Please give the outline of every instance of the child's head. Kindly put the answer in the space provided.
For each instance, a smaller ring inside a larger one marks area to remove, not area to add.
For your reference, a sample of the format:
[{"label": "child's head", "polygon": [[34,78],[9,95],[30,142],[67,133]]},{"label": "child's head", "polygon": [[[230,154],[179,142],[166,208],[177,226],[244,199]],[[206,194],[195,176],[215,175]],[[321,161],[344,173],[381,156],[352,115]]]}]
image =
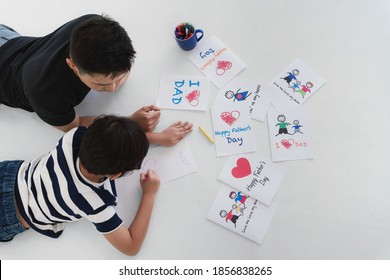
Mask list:
[{"label": "child's head", "polygon": [[237,197],[237,193],[235,191],[231,191],[229,195],[230,198],[233,199]]},{"label": "child's head", "polygon": [[144,132],[139,124],[126,117],[120,117],[108,115],[97,117],[94,122],[90,125],[83,138],[80,146],[79,157],[82,164],[88,172],[97,175],[111,175],[125,172],[140,168],[142,162],[148,151],[149,143]]},{"label": "child's head", "polygon": [[71,37],[70,50],[70,56],[74,63],[78,68],[81,74],[98,74],[115,78],[125,73],[129,72],[134,61],[135,55],[135,51],[125,29],[117,22],[106,16],[99,16],[97,15],[82,22],[73,29]]},{"label": "child's head", "polygon": [[227,215],[227,211],[223,210],[221,210],[220,213],[220,217],[225,218]]}]

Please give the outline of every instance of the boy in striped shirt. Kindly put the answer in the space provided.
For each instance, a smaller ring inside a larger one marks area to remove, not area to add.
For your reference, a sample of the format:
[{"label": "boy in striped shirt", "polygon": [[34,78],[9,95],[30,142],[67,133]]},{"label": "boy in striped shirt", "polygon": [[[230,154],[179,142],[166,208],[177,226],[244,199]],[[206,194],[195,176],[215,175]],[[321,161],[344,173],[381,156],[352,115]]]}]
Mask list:
[{"label": "boy in striped shirt", "polygon": [[[145,134],[139,124],[126,117],[108,116],[99,116],[88,128],[80,127],[72,129],[61,138],[54,150],[43,156],[30,161],[8,161],[0,162],[0,241],[4,242],[9,241],[17,234],[31,228],[44,235],[55,238],[60,236],[66,224],[84,218],[91,221],[99,232],[103,234],[108,241],[121,252],[128,255],[136,255],[140,249],[146,234],[149,223],[156,194],[160,184],[158,175],[152,170],[140,174],[140,182],[143,193],[137,214],[128,229],[124,224],[114,209],[117,200],[114,180],[127,175],[136,169],[140,168],[142,162],[148,151],[149,143]],[[175,124],[161,132],[159,136],[163,140],[175,138],[176,130]],[[176,126],[182,126],[179,121]]]}]

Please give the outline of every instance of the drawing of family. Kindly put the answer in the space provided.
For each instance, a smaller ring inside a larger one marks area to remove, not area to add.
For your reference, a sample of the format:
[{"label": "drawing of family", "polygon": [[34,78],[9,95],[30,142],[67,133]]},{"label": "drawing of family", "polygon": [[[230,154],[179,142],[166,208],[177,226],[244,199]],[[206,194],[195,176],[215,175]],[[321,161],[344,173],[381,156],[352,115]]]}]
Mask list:
[{"label": "drawing of family", "polygon": [[[297,92],[301,94],[304,99],[305,96],[308,92],[311,93],[311,88],[314,86],[312,82],[306,82],[303,86],[302,83],[297,78],[300,72],[298,69],[295,69],[291,71],[293,72],[287,72],[288,75],[284,77],[280,77],[288,83],[289,87],[290,88],[295,92],[293,93]],[[291,82],[293,82],[292,86],[291,83]],[[295,82],[292,81],[295,80]]]}]

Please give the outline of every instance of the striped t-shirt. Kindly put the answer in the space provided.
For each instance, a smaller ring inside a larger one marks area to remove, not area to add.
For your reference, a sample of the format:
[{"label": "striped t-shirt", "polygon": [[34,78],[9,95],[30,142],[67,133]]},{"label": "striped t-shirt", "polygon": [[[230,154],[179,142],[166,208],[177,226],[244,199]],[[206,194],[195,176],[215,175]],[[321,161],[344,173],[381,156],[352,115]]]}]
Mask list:
[{"label": "striped t-shirt", "polygon": [[122,223],[114,208],[117,202],[115,182],[107,179],[104,183],[94,183],[85,178],[80,171],[78,153],[81,141],[87,128],[80,127],[73,129],[64,135],[54,150],[47,154],[30,162],[25,162],[20,166],[15,194],[17,204],[22,216],[33,229],[45,235],[56,238],[61,235],[66,223],[85,218],[92,222],[100,233],[108,233],[117,229]]}]

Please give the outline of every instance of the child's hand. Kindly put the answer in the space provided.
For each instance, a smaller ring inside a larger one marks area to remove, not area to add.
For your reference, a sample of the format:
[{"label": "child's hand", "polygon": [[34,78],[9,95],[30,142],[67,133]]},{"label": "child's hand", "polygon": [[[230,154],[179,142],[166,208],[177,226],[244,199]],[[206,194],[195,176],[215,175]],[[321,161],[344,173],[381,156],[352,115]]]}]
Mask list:
[{"label": "child's hand", "polygon": [[157,192],[159,188],[160,184],[160,179],[159,177],[154,170],[150,169],[148,169],[147,173],[141,173],[140,176],[141,187],[143,191],[144,195],[149,194],[155,195]]},{"label": "child's hand", "polygon": [[164,146],[172,146],[176,144],[192,131],[192,127],[193,127],[192,123],[178,121],[167,128],[160,133],[160,137],[159,144],[163,145]]}]

